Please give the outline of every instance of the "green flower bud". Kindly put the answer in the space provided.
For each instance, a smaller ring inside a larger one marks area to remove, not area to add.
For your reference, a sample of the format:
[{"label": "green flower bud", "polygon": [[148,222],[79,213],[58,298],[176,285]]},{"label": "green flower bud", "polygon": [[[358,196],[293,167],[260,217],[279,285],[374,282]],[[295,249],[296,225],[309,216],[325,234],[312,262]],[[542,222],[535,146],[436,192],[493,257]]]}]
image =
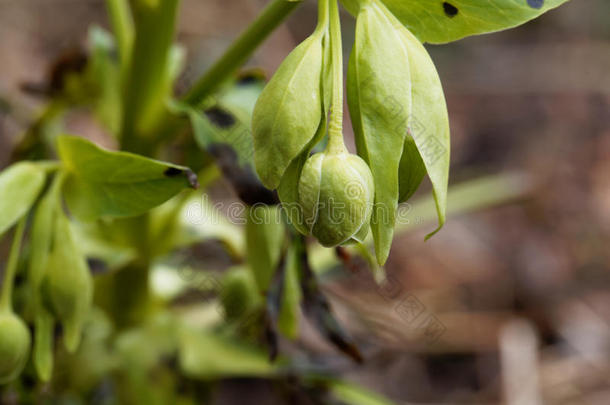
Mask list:
[{"label": "green flower bud", "polygon": [[29,330],[25,323],[17,316],[9,312],[0,313],[0,384],[6,383],[16,378],[22,371],[29,357],[31,338]]},{"label": "green flower bud", "polygon": [[224,309],[227,319],[232,320],[238,319],[249,313],[256,305],[260,300],[260,296],[258,292],[254,281],[250,273],[243,269],[238,268],[227,273],[222,282],[222,288],[220,292],[220,299]]},{"label": "green flower bud", "polygon": [[317,238],[322,245],[329,247],[348,242],[352,239],[361,240],[366,236],[372,211],[374,195],[374,186],[372,174],[366,163],[358,156],[346,153],[319,153],[310,157],[304,165],[298,185],[299,202],[307,229]]}]

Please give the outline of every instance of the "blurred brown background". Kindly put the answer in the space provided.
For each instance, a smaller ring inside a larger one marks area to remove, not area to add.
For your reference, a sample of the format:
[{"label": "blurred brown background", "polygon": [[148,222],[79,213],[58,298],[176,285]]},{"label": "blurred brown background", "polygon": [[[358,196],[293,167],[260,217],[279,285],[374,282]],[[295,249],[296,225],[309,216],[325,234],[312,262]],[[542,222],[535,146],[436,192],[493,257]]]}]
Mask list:
[{"label": "blurred brown background", "polygon": [[[452,133],[451,184],[489,174],[518,172],[525,175],[531,190],[524,199],[496,208],[450,218],[444,230],[426,244],[422,240],[428,228],[397,237],[387,268],[392,284],[378,287],[367,276],[328,283],[327,289],[338,311],[360,343],[368,361],[357,367],[314,338],[304,337],[304,345],[349,378],[403,403],[610,404],[610,2],[606,0],[574,0],[534,21],[510,31],[469,38],[448,45],[428,46],[446,90]],[[0,168],[6,165],[11,146],[38,112],[42,102],[19,91],[21,82],[43,82],[50,62],[65,50],[84,45],[87,29],[92,24],[107,25],[103,0],[0,0]],[[260,0],[183,0],[178,41],[188,49],[188,62],[179,87],[185,86],[210,64],[265,4]],[[315,25],[316,3],[308,0],[266,43],[248,64],[272,72],[296,43],[308,35]],[[230,381],[216,402],[232,404],[235,396],[254,395],[257,403],[267,403],[266,385],[248,381]],[[77,113],[67,123],[72,132],[94,136],[98,129]],[[346,60],[352,43],[354,20],[345,13],[343,23]],[[425,335],[427,321],[437,322],[432,334]],[[419,195],[429,192],[427,184]]]}]

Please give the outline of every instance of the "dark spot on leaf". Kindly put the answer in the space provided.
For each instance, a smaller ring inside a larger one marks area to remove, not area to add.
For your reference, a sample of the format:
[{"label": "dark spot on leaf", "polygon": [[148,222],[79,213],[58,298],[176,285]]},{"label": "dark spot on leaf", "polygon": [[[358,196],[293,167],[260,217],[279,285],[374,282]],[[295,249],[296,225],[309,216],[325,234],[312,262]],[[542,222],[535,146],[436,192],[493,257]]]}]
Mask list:
[{"label": "dark spot on leaf", "polygon": [[212,123],[221,128],[228,128],[232,126],[236,123],[236,119],[233,115],[226,111],[218,107],[213,107],[204,111],[204,112],[207,117]]},{"label": "dark spot on leaf", "polygon": [[250,167],[241,167],[238,162],[238,156],[234,149],[229,145],[220,143],[215,143],[208,146],[208,151],[214,158],[224,177],[230,182],[239,198],[246,204],[251,206],[255,204],[259,204],[274,205],[279,203],[279,199],[276,192],[270,190],[264,187],[253,171]]},{"label": "dark spot on leaf", "polygon": [[451,4],[447,2],[443,2],[443,8],[446,15],[451,18],[458,14],[458,8]]},{"label": "dark spot on leaf", "polygon": [[193,189],[195,189],[199,188],[199,184],[198,181],[197,176],[192,170],[188,169],[186,171],[185,169],[185,174],[190,185]]},{"label": "dark spot on leaf", "polygon": [[168,177],[175,177],[181,175],[183,171],[182,170],[175,167],[169,167],[169,168],[165,170],[164,175]]},{"label": "dark spot on leaf", "polygon": [[198,179],[196,175],[192,170],[188,169],[181,169],[174,167],[170,167],[164,171],[164,175],[168,177],[174,177],[179,176],[184,174],[185,175],[190,186],[195,189],[199,187]]},{"label": "dark spot on leaf", "polygon": [[544,0],[527,0],[527,4],[531,7],[535,9],[541,9],[544,4]]}]

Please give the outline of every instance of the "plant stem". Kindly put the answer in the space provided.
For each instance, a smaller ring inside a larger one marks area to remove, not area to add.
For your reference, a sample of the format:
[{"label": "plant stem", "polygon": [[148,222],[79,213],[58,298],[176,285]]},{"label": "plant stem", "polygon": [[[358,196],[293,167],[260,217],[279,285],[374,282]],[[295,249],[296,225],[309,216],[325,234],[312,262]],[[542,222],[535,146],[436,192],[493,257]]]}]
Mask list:
[{"label": "plant stem", "polygon": [[14,280],[17,268],[19,253],[20,255],[21,244],[23,237],[27,215],[24,215],[22,219],[19,222],[15,231],[8,261],[5,271],[1,294],[0,297],[0,312],[12,312],[12,292]]},{"label": "plant stem", "polygon": [[330,0],[329,12],[330,16],[330,39],[332,63],[332,99],[330,111],[329,134],[329,141],[327,147],[327,152],[335,154],[347,152],[343,139],[342,129],[343,113],[343,78],[342,43],[340,21],[338,9],[337,0]]},{"label": "plant stem", "polygon": [[182,100],[191,105],[195,106],[203,102],[210,93],[216,89],[242,65],[246,62],[251,55],[263,41],[267,38],[269,34],[279,26],[283,21],[300,3],[299,1],[277,0],[273,0],[263,11],[257,18],[233,43],[229,48],[195,84],[185,96]]},{"label": "plant stem", "polygon": [[324,34],[328,29],[329,21],[328,23],[329,17],[329,9],[328,0],[318,0],[318,22],[316,27],[314,33]]},{"label": "plant stem", "polygon": [[127,0],[106,0],[106,4],[107,10],[114,34],[115,34],[120,60],[121,70],[122,72],[127,65],[131,51],[131,47],[133,42],[134,30],[130,8]]},{"label": "plant stem", "polygon": [[151,217],[150,212],[139,216],[121,219],[120,227],[125,230],[125,238],[137,252],[137,256],[133,261],[114,271],[96,277],[95,298],[96,305],[102,308],[108,313],[114,324],[119,329],[127,328],[145,322],[153,303],[149,287],[150,269],[152,253],[150,249],[151,239],[150,225]]},{"label": "plant stem", "polygon": [[160,0],[153,2],[139,0],[131,3],[132,7],[135,31],[133,43],[129,57],[129,64],[124,76],[122,104],[122,124],[120,136],[122,150],[148,155],[155,149],[154,141],[150,135],[157,129],[159,119],[165,109],[165,101],[170,94],[171,84],[168,76],[170,50],[174,38],[176,17],[179,0]]}]

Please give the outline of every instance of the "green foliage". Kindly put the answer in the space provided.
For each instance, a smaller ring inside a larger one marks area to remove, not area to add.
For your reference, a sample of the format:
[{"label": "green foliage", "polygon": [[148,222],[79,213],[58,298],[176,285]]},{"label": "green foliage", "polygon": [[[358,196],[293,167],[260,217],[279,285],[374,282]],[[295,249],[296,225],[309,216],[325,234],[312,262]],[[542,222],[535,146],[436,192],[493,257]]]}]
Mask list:
[{"label": "green foliage", "polygon": [[387,258],[391,244],[395,220],[395,213],[399,196],[399,167],[412,107],[412,86],[410,74],[408,50],[400,40],[398,33],[392,28],[388,19],[375,3],[361,8],[357,17],[356,36],[349,64],[347,84],[347,95],[359,153],[369,165],[375,182],[375,203],[371,225],[378,261],[383,264]]},{"label": "green foliage", "polygon": [[33,354],[33,359],[37,374],[42,381],[48,381],[51,379],[54,363],[54,333],[55,321],[53,315],[45,308],[40,308],[37,312],[34,324],[35,330]]},{"label": "green foliage", "polygon": [[[401,201],[405,201],[415,190],[421,178],[422,166],[422,160],[431,181],[439,220],[438,230],[445,223],[446,200],[449,169],[450,142],[449,135],[449,120],[442,86],[434,65],[423,45],[406,29],[398,25],[393,18],[389,16],[409,53],[409,61],[412,89],[412,117],[409,129],[409,138],[405,143],[405,150],[412,159],[408,169],[404,167],[404,153],[400,169]],[[419,153],[419,157],[414,154],[413,142]]]},{"label": "green foliage", "polygon": [[191,378],[206,379],[214,379],[226,377],[239,377],[249,376],[261,377],[273,375],[277,372],[278,366],[270,363],[264,352],[257,348],[227,336],[218,335],[208,331],[191,330],[186,328],[181,334],[179,353],[179,360],[182,371]]},{"label": "green foliage", "polygon": [[28,162],[20,162],[11,166],[0,173],[0,209],[0,235],[16,223],[22,216],[26,214],[34,203],[44,185],[45,178],[45,174],[43,170],[35,164]]},{"label": "green foliage", "polygon": [[299,332],[299,309],[302,296],[300,286],[300,265],[298,251],[295,247],[291,247],[287,254],[286,264],[280,311],[278,319],[278,328],[280,332],[290,339],[297,339]]},{"label": "green foliage", "polygon": [[23,235],[25,227],[25,218],[19,222],[14,234],[8,261],[4,271],[4,278],[0,295],[0,384],[4,384],[17,378],[23,369],[28,359],[30,350],[31,339],[30,332],[27,326],[21,318],[13,312],[12,298],[12,289],[17,269]]},{"label": "green foliage", "polygon": [[[375,2],[384,4],[400,21],[407,28],[422,42],[443,43],[454,41],[470,35],[480,34],[507,29],[517,26],[537,17],[545,12],[566,2],[568,0],[491,0],[484,2],[477,0],[450,0],[446,1],[428,0],[371,0]],[[369,3],[363,0],[341,0],[347,9],[354,15],[358,14],[359,5]]]},{"label": "green foliage", "polygon": [[244,317],[251,316],[254,308],[260,304],[260,293],[250,272],[243,268],[236,268],[229,270],[222,280],[222,287],[219,297],[224,310],[224,314],[228,320],[232,320],[239,321],[244,319]]},{"label": "green foliage", "polygon": [[67,217],[61,212],[57,212],[55,216],[55,223],[53,227],[53,239],[48,261],[48,273],[45,280],[45,288],[53,313],[61,323],[64,329],[64,342],[66,349],[70,352],[74,352],[77,348],[80,341],[82,328],[91,307],[93,291],[93,281],[84,257],[81,253]]},{"label": "green foliage", "polygon": [[69,173],[64,190],[68,205],[72,213],[83,220],[93,220],[103,217],[121,217],[141,214],[166,201],[186,187],[197,187],[196,176],[186,167],[166,163],[125,152],[113,152],[102,149],[82,138],[70,136],[63,136],[58,139],[59,156]]},{"label": "green foliage", "polygon": [[323,55],[322,50],[322,35],[316,32],[293,50],[282,64],[260,96],[255,107],[252,124],[256,167],[263,184],[273,189],[279,185],[282,176],[294,158],[301,152],[314,136],[319,126],[322,114],[322,103],[321,84]]},{"label": "green foliage", "polygon": [[272,277],[278,265],[286,233],[285,232],[284,225],[279,208],[260,205],[251,207],[247,207],[245,211],[245,231],[247,254],[248,262],[259,290],[261,292],[267,291]]},{"label": "green foliage", "polygon": [[[357,362],[364,361],[357,347],[338,322],[313,270],[326,272],[338,262],[326,248],[359,241],[336,251],[363,255],[374,272],[378,267],[364,243],[371,227],[378,264],[388,259],[399,205],[414,195],[426,173],[432,182],[433,198],[412,206],[415,213],[427,221],[438,216],[438,231],[445,221],[450,148],[447,109],[439,76],[422,42],[444,42],[519,25],[566,0],[448,0],[342,0],[348,10],[357,17],[354,46],[348,64],[347,99],[359,155],[349,154],[343,140],[343,70],[341,29],[337,1],[319,0],[317,29],[288,55],[266,86],[260,73],[232,77],[234,72],[297,5],[275,0],[182,99],[172,99],[172,86],[184,62],[184,51],[174,44],[178,0],[107,0],[113,35],[94,27],[89,32],[90,51],[85,68],[67,72],[40,118],[29,129],[12,157],[44,159],[59,156],[59,161],[17,162],[0,173],[0,236],[17,224],[0,296],[0,385],[16,380],[30,357],[30,327],[34,330],[32,363],[39,378],[86,397],[109,380],[120,403],[195,403],[202,389],[212,391],[209,381],[238,377],[284,379],[288,370],[301,384],[323,385],[331,398],[354,405],[383,405],[391,402],[334,376],[311,376],[306,362],[272,361],[282,346],[280,334],[290,339],[298,338],[301,311],[330,343]],[[237,217],[245,220],[244,227],[233,223],[205,197],[180,191],[198,186],[196,174],[186,166],[155,160],[169,158],[199,170],[205,187],[220,174],[225,175],[246,207]],[[119,151],[106,150],[79,136],[57,136],[63,115],[73,107],[88,107],[118,143]],[[502,201],[524,191],[510,181],[485,181],[460,187],[450,194],[454,213]],[[220,241],[223,275],[206,260],[197,258],[203,242]],[[13,286],[16,272],[22,268],[17,304],[13,314]],[[187,291],[206,293],[205,299],[189,301]],[[314,235],[320,244],[308,246],[303,235]],[[269,354],[257,344],[264,335]],[[398,232],[416,225],[398,224]],[[23,235],[30,242],[21,253]],[[58,336],[65,349],[54,343]],[[191,134],[181,131],[190,124]]]},{"label": "green foliage", "polygon": [[28,274],[35,320],[34,355],[34,364],[39,377],[46,382],[50,379],[53,366],[53,350],[55,321],[53,316],[45,306],[41,288],[44,279],[48,271],[49,255],[52,246],[55,228],[55,222],[54,218],[58,215],[59,193],[63,176],[56,176],[50,189],[41,200],[36,208],[34,213],[30,239],[30,253]]},{"label": "green foliage", "polygon": [[327,382],[329,389],[333,396],[343,403],[354,405],[392,405],[393,403],[385,398],[355,384],[337,380]]}]

